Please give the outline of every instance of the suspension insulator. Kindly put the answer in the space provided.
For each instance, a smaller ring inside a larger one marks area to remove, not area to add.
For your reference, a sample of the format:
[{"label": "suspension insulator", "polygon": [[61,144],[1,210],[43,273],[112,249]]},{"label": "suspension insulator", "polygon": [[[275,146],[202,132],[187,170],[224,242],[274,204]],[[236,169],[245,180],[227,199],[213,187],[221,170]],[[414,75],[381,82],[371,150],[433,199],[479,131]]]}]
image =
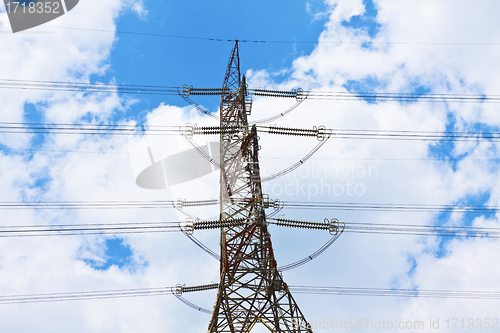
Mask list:
[{"label": "suspension insulator", "polygon": [[325,222],[328,223],[329,227],[329,232],[331,235],[335,235],[339,233],[342,228],[341,227],[341,223],[337,218],[333,218],[329,221],[325,217]]},{"label": "suspension insulator", "polygon": [[183,132],[186,138],[191,139],[193,136],[195,127],[190,123],[186,123],[185,128],[185,130]]},{"label": "suspension insulator", "polygon": [[284,205],[285,204],[278,199],[275,199],[273,202],[273,208],[276,210],[282,208]]},{"label": "suspension insulator", "polygon": [[188,217],[185,221],[183,225],[181,225],[181,230],[188,234],[191,235],[194,233],[194,224],[193,219]]},{"label": "suspension insulator", "polygon": [[295,92],[295,97],[297,101],[300,101],[306,99],[308,95],[302,88],[298,88]]},{"label": "suspension insulator", "polygon": [[321,125],[320,125],[317,130],[317,137],[318,141],[324,141],[327,135],[327,130],[325,126]]},{"label": "suspension insulator", "polygon": [[179,197],[176,201],[175,206],[175,208],[180,210],[183,209],[185,201],[185,199],[183,200],[180,198]]},{"label": "suspension insulator", "polygon": [[177,284],[174,290],[174,293],[178,296],[182,296],[183,290],[183,285],[179,284]]},{"label": "suspension insulator", "polygon": [[185,97],[189,97],[191,89],[192,89],[192,85],[191,87],[188,85],[183,85],[182,89],[182,93]]},{"label": "suspension insulator", "polygon": [[270,206],[270,199],[268,194],[263,194],[262,197],[263,207],[265,208],[269,208]]},{"label": "suspension insulator", "polygon": [[245,96],[245,112],[248,116],[249,115],[251,114],[252,106],[252,100],[251,96]]}]

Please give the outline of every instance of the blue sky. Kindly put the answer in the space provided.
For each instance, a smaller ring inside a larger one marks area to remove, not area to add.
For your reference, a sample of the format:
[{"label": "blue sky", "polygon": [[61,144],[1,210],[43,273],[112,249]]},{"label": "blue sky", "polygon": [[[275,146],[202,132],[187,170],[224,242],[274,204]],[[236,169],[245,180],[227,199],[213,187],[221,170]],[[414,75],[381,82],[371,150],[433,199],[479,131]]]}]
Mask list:
[{"label": "blue sky", "polygon": [[[314,15],[326,10],[326,6],[318,1],[307,4],[300,1],[293,2],[284,7],[278,2],[269,3],[265,1],[215,4],[174,3],[166,1],[144,1],[144,6],[147,10],[147,15],[139,16],[134,12],[128,12],[118,18],[116,31],[158,33],[168,30],[168,35],[188,37],[276,41],[286,41],[286,43],[241,43],[241,70],[265,70],[272,73],[283,72],[272,78],[277,84],[290,79],[290,71],[286,71],[297,56],[310,54],[327,20],[327,15]],[[177,37],[142,36],[118,33],[109,61],[110,67],[105,75],[92,79],[108,81],[112,78],[121,84],[135,84],[177,86],[185,84],[201,87],[217,87],[221,85],[229,52],[234,42],[222,41],[218,42]],[[376,38],[381,26],[377,21],[377,9],[372,0],[364,0],[365,11],[342,21],[342,25],[358,34],[366,33],[371,38]],[[127,112],[126,117],[141,122],[144,115],[162,103],[183,106],[183,101],[177,96],[137,96],[137,101]],[[353,80],[344,85],[348,91],[364,92],[385,89],[387,84],[371,77]],[[453,153],[454,143],[442,142],[430,148],[429,155],[448,162],[455,170],[459,160],[447,160]],[[457,204],[468,205],[482,205],[488,202],[489,194],[484,193],[460,199]],[[420,85],[416,77],[410,91],[420,93],[430,92],[431,88]],[[132,253],[115,246],[116,254],[110,253],[109,263],[115,261],[117,256],[132,255]],[[216,111],[219,101],[213,98],[201,100],[207,102],[211,111]],[[449,213],[436,217],[436,226],[448,223]],[[451,239],[444,239],[437,251],[439,257],[445,252],[444,246]],[[453,131],[454,123],[451,118],[446,130]],[[472,219],[464,215],[464,224],[469,225]],[[495,128],[484,128],[484,131],[495,131]],[[309,43],[288,43],[295,40]],[[280,10],[279,18],[273,14]],[[208,11],[218,15],[205,15]]]},{"label": "blue sky", "polygon": [[[266,1],[240,2],[236,3],[227,1],[212,3],[157,1],[145,1],[144,5],[149,14],[142,18],[133,12],[126,13],[117,19],[117,31],[126,31],[163,34],[178,36],[210,38],[279,41],[306,41],[310,43],[269,43],[263,44],[245,43],[241,44],[242,65],[244,69],[267,70],[271,72],[280,72],[289,67],[295,57],[311,52],[327,18],[313,18],[314,12],[308,13],[306,9],[306,3],[302,1],[294,1],[286,4]],[[129,35],[117,33],[118,40],[114,46],[110,59],[111,68],[104,77],[95,79],[107,80],[112,77],[122,84],[138,84],[180,86],[186,84],[201,87],[217,87],[222,85],[226,64],[233,43],[225,41],[217,42],[203,40],[163,37]],[[155,108],[162,102],[169,104],[181,104],[176,96],[156,97],[140,96],[140,102],[133,107],[132,115]],[[310,10],[324,10],[325,6],[318,1]],[[275,78],[278,82],[287,79],[287,72]],[[218,107],[216,102],[211,107]],[[274,15],[279,11],[280,16]],[[208,12],[217,14],[207,15]]]},{"label": "blue sky", "polygon": [[[447,1],[352,0],[179,2],[154,0],[82,0],[69,14],[26,33],[11,34],[5,13],[1,13],[0,79],[74,81],[163,86],[221,87],[232,42],[195,39],[200,38],[263,40],[267,43],[240,43],[241,66],[251,84],[286,89],[300,87],[330,91],[496,95],[500,89],[498,4],[492,0],[478,3],[460,0],[461,7]],[[491,143],[360,140],[331,139],[298,171],[264,185],[272,199],[350,203],[478,205],[500,206],[498,148]],[[219,265],[180,233],[109,235],[0,239],[0,295],[173,286],[178,283],[193,285],[217,282]],[[39,201],[149,201],[177,199],[177,193],[186,193],[193,198],[217,197],[217,188],[207,180],[163,191],[138,188],[135,177],[150,164],[149,151],[135,151],[126,136],[27,135],[0,133],[0,202]],[[325,254],[307,265],[283,274],[288,285],[302,285],[473,290],[500,290],[500,268],[494,267],[499,247],[497,240],[470,238],[465,239],[344,233]],[[48,304],[0,305],[0,332],[164,332],[204,331],[210,318],[167,296]],[[440,103],[322,100],[311,99],[275,124],[286,127],[324,126],[343,129],[498,132],[500,123],[496,103]],[[0,122],[117,123],[176,126],[188,122],[215,125],[193,112],[179,96],[123,95],[0,89]],[[296,295],[301,309],[310,320],[358,318],[398,320],[462,317],[494,317],[499,301],[475,303],[469,300],[364,298]],[[2,210],[2,226],[165,221],[184,220],[183,215],[167,209],[131,209],[39,210]],[[424,225],[498,227],[498,215],[452,212],[429,213],[301,210],[284,209],[279,216],[315,221],[336,217],[342,221]],[[261,136],[262,174],[269,175],[298,161],[318,143],[315,139]],[[329,239],[329,235],[270,227],[279,266],[309,255]],[[187,143],[173,138],[146,137],[156,161],[182,150]],[[286,110],[292,102],[254,97],[253,118],[264,118]],[[196,237],[218,253],[218,232],[195,232]],[[204,308],[211,308],[216,294],[210,292],[185,297]],[[217,112],[218,98],[195,99],[210,110]],[[355,187],[364,190],[358,196],[346,189]],[[165,34],[155,37],[128,33]]]},{"label": "blue sky", "polygon": [[[250,69],[259,70],[264,69],[270,72],[280,72],[289,67],[297,56],[307,54],[312,51],[327,17],[314,18],[314,11],[324,10],[325,6],[318,2],[310,7],[310,12],[306,11],[306,4],[301,1],[290,3],[278,18],[273,14],[277,11],[283,11],[283,4],[264,1],[233,3],[175,3],[168,1],[144,1],[144,6],[147,10],[147,15],[139,16],[134,12],[127,12],[118,18],[116,30],[126,32],[156,33],[176,36],[231,39],[278,41],[285,41],[285,43],[242,43],[240,47],[242,71]],[[108,81],[112,79],[121,84],[137,84],[162,86],[181,86],[185,84],[201,87],[218,87],[222,85],[227,60],[234,43],[226,41],[217,42],[202,40],[166,37],[134,35],[118,33],[109,61],[110,67],[103,76],[92,76],[92,81]],[[162,103],[185,106],[185,102],[178,96],[154,96],[143,95],[134,97],[136,101],[127,111],[125,117],[140,122],[144,121],[144,115]],[[112,243],[105,241],[107,262],[100,265],[92,263],[97,269],[106,269],[117,262],[120,268],[126,263],[131,264],[132,253],[119,242]],[[213,98],[206,100],[211,111],[216,111],[219,101]],[[290,77],[288,72],[274,77],[278,83]],[[369,22],[356,23],[356,28],[360,28],[373,24]],[[217,12],[217,15],[206,15],[207,12]],[[307,43],[289,43],[295,41],[307,41]],[[37,118],[28,116],[31,122]]]}]

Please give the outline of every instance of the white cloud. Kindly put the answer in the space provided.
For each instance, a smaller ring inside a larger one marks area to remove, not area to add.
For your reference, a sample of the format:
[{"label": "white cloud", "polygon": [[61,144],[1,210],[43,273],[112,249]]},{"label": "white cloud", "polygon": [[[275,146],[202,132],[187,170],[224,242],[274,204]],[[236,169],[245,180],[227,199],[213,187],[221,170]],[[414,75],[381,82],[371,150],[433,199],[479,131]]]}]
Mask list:
[{"label": "white cloud", "polygon": [[132,6],[132,10],[142,19],[146,19],[148,14],[148,10],[145,7],[142,0],[140,1],[134,2]]},{"label": "white cloud", "polygon": [[[494,93],[498,88],[496,71],[497,47],[493,45],[452,45],[431,43],[497,42],[499,30],[492,13],[499,9],[495,1],[480,3],[460,2],[459,6],[449,1],[440,2],[426,1],[414,2],[376,1],[377,19],[382,28],[369,48],[363,47],[363,42],[372,41],[366,33],[343,26],[342,21],[363,12],[358,7],[360,2],[332,2],[330,19],[320,38],[321,42],[311,54],[295,60],[291,81],[283,84],[281,88],[295,87],[316,88],[320,90],[344,91],[348,82],[369,80],[360,89],[377,90],[390,92],[411,91],[421,85],[435,93]],[[331,197],[317,196],[318,200],[330,199],[336,202],[366,202],[452,204],[473,196],[495,193],[488,203],[498,205],[496,161],[498,154],[495,144],[456,143],[450,157],[463,157],[454,169],[451,162],[421,160],[429,157],[429,142],[340,141],[333,139],[315,157],[340,159],[318,162],[331,166],[367,165],[376,164],[380,172],[379,178],[361,179],[367,191],[363,197]],[[480,282],[483,274],[497,277],[495,270],[488,270],[496,252],[492,251],[490,256],[479,256],[482,246],[497,246],[495,241],[454,241],[448,250],[451,254],[446,259],[433,256],[439,245],[431,239],[424,241],[414,237],[380,236],[355,236],[347,233],[339,239],[331,251],[339,253],[329,261],[325,258],[316,259],[325,267],[304,271],[287,283],[376,287],[387,286],[429,289],[498,290],[496,282],[485,287]],[[413,104],[348,102],[340,101],[328,102],[306,101],[300,109],[281,121],[279,125],[309,127],[320,124],[340,129],[378,129],[444,131],[450,113],[456,118],[455,130],[469,130],[479,123],[496,128],[499,122],[488,104]],[[480,315],[482,307],[473,301],[461,301],[459,313],[450,301],[428,300],[383,300],[349,299],[337,297],[313,307],[318,313],[311,321],[335,312],[338,318],[354,318],[365,316],[415,319],[441,316]],[[340,211],[334,215],[348,220],[406,224],[431,224],[435,222],[436,215],[384,213],[348,213]],[[299,156],[297,141],[283,140],[279,143],[265,144],[267,156]],[[266,72],[249,72],[249,80],[265,87]],[[469,261],[459,263],[460,253],[469,251],[475,268],[467,268]],[[369,161],[374,158],[407,158],[409,161]],[[461,273],[446,268],[450,260],[460,267]],[[463,216],[453,216],[450,223],[463,224]],[[407,259],[415,257],[417,267],[413,268]],[[449,285],[448,281],[470,281],[465,283]],[[383,44],[386,42],[399,42],[407,44]],[[498,221],[491,220],[490,224],[498,226]],[[432,310],[417,311],[424,306]],[[327,179],[334,184],[339,179]],[[288,180],[281,180],[283,188]],[[305,179],[305,184],[316,180]]]}]

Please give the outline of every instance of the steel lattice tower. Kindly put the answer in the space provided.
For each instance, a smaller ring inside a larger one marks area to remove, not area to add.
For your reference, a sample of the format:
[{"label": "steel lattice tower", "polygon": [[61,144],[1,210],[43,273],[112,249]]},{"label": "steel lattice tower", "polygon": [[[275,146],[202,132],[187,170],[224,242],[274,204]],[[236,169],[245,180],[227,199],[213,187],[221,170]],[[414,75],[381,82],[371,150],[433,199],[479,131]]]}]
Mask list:
[{"label": "steel lattice tower", "polygon": [[255,126],[250,127],[247,120],[249,109],[247,101],[246,83],[240,72],[238,41],[236,41],[228,64],[222,91],[220,110],[220,126],[221,130],[220,141],[220,220],[244,219],[246,224],[235,226],[225,226],[221,228],[221,252],[220,281],[217,298],[208,331],[213,332],[250,332],[256,323],[261,322],[272,332],[313,332],[302,324],[306,321],[278,270],[266,221],[262,192],[258,156],[259,149],[257,131]]}]

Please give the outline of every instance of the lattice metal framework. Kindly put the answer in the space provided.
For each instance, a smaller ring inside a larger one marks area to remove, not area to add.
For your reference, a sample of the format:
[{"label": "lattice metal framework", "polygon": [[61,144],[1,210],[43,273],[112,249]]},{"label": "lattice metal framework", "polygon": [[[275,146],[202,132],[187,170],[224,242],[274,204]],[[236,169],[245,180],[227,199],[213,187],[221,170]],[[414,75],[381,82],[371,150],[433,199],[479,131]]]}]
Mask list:
[{"label": "lattice metal framework", "polygon": [[217,298],[208,331],[213,332],[250,332],[256,323],[262,322],[271,332],[313,332],[307,327],[305,319],[278,270],[267,225],[262,192],[258,156],[259,149],[257,131],[255,126],[250,127],[247,120],[247,115],[250,111],[247,95],[245,77],[240,74],[238,41],[236,42],[228,64],[222,91],[220,111],[220,164],[221,168],[220,185],[220,219],[243,219],[244,223],[228,225],[221,228],[221,252],[220,281]]}]

